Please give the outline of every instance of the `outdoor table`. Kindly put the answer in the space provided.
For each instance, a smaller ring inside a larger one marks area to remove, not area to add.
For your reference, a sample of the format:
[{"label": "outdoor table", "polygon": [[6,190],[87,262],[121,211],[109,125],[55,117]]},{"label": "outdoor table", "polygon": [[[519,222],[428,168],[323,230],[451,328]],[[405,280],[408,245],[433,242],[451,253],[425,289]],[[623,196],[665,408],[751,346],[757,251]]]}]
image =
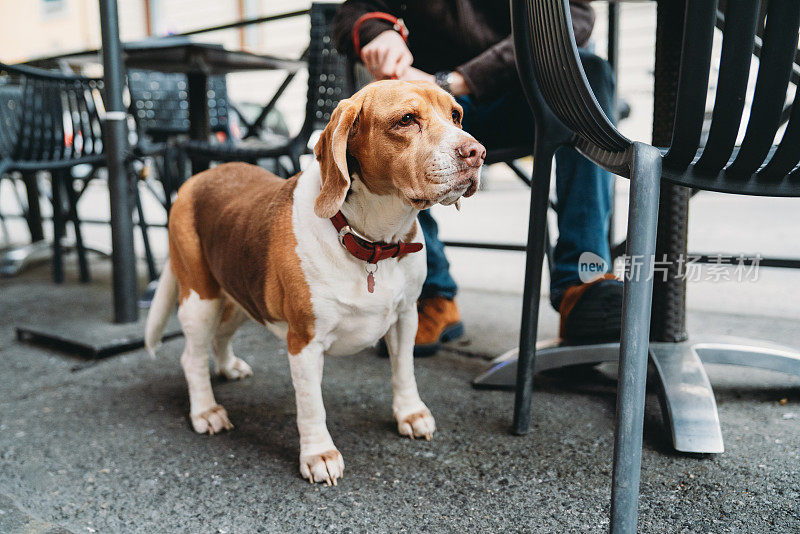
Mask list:
[{"label": "outdoor table", "polygon": [[[192,139],[207,141],[209,134],[209,113],[207,96],[208,80],[210,75],[249,71],[280,70],[295,72],[306,67],[306,62],[302,61],[227,49],[218,44],[191,41],[188,37],[176,36],[126,43],[122,44],[123,60],[126,69],[137,69],[186,74],[189,111],[189,134]],[[91,50],[30,62],[34,64],[58,59],[73,64],[98,63],[100,51]],[[193,162],[193,173],[208,167],[207,163]]]},{"label": "outdoor table", "polygon": [[[192,139],[206,141],[209,135],[209,113],[207,93],[209,75],[248,71],[279,70],[295,71],[305,67],[305,62],[283,59],[244,52],[227,50],[220,45],[188,42],[183,39],[165,39],[166,42],[156,42],[151,45],[144,43],[135,46],[125,47],[124,59],[127,69],[135,69],[155,70],[165,72],[179,72],[187,74],[189,117],[189,134]],[[192,169],[195,173],[208,167],[208,163],[192,161]]]}]

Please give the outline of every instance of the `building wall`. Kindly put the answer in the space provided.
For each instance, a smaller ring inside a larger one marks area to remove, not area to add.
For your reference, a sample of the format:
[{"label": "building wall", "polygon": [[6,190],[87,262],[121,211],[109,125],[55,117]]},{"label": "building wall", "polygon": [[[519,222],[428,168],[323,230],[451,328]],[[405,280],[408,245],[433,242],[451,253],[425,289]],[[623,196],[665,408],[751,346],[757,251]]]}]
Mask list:
[{"label": "building wall", "polygon": [[[97,0],[0,0],[0,61],[11,63],[23,61],[33,58],[99,47],[100,39],[98,5]],[[145,35],[144,0],[120,0],[119,6],[120,16],[120,31],[123,40],[138,39]]]}]

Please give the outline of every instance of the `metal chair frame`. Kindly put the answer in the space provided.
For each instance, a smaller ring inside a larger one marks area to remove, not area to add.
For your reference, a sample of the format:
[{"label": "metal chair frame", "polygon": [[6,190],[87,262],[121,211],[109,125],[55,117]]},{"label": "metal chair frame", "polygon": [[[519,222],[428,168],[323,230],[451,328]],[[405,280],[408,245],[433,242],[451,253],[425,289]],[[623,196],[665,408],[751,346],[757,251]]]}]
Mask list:
[{"label": "metal chair frame", "polygon": [[[89,249],[84,245],[81,226],[85,221],[78,216],[78,202],[99,169],[106,166],[102,120],[104,83],[102,79],[55,72],[21,65],[11,66],[0,63],[0,77],[4,86],[17,88],[19,97],[4,99],[0,114],[0,178],[16,171],[20,173],[27,192],[27,201],[23,207],[23,216],[27,219],[33,243],[40,242],[43,238],[39,208],[40,193],[36,174],[42,170],[51,173],[51,195],[44,195],[53,207],[54,239],[52,245],[53,279],[60,284],[64,278],[62,241],[68,220],[73,226],[81,282],[89,282],[90,276],[86,254]],[[154,266],[137,187],[131,186],[131,193],[135,199],[148,265],[154,272]],[[73,176],[72,170],[76,165],[85,165],[92,167],[87,176],[80,178]]]},{"label": "metal chair frame", "polygon": [[[536,118],[534,169],[513,431],[519,435],[528,432],[534,371],[539,367],[535,354],[551,163],[556,148],[571,145],[597,164],[631,181],[627,256],[641,259],[638,273],[626,274],[623,302],[623,325],[619,351],[619,373],[612,486],[611,532],[636,532],[646,374],[649,353],[664,385],[669,377],[682,379],[686,373],[705,376],[698,355],[705,362],[745,364],[800,374],[800,354],[788,348],[726,341],[689,345],[671,343],[660,351],[649,342],[653,274],[659,191],[662,180],[692,188],[737,194],[800,197],[800,105],[792,106],[787,130],[777,146],[772,143],[780,123],[795,58],[800,20],[800,4],[791,0],[770,0],[761,59],[751,113],[742,145],[734,146],[744,103],[759,14],[759,2],[728,2],[714,112],[706,146],[700,147],[717,9],[717,0],[697,0],[687,4],[672,143],[666,150],[626,139],[603,114],[587,82],[575,46],[567,0],[512,0],[512,22],[519,74]],[[615,359],[591,354],[617,352],[616,343],[606,346],[562,347],[563,357],[580,353],[587,362]],[[664,405],[668,421],[675,425],[676,405]],[[700,403],[715,402],[703,395]],[[697,361],[686,359],[690,351]]]}]

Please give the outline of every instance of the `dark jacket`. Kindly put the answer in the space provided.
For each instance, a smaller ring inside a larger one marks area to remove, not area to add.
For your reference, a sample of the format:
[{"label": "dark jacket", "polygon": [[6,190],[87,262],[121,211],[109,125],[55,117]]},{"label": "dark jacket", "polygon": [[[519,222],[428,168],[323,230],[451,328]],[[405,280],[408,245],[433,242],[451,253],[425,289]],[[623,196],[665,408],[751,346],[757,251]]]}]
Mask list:
[{"label": "dark jacket", "polygon": [[[409,30],[408,45],[414,57],[414,66],[428,73],[456,70],[463,75],[472,95],[479,99],[490,98],[518,83],[511,36],[509,2],[505,0],[347,0],[341,6],[334,21],[334,33],[337,49],[350,56],[354,56],[352,29],[357,19],[365,13],[375,11],[386,12],[403,19]],[[589,40],[594,24],[594,10],[583,0],[571,0],[571,14],[577,44],[582,47]],[[362,47],[383,31],[393,28],[391,23],[371,18],[363,23],[359,32]]]}]

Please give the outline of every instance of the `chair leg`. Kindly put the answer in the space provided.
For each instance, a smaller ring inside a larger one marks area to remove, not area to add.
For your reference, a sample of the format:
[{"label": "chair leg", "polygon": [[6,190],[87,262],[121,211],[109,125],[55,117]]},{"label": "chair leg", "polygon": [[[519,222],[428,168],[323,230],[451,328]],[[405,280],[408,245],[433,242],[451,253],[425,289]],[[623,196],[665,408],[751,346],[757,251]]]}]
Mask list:
[{"label": "chair leg", "polygon": [[61,186],[66,194],[66,198],[68,206],[68,214],[69,218],[72,223],[75,235],[76,249],[78,260],[80,281],[87,284],[90,280],[90,275],[87,257],[87,251],[85,247],[82,235],[81,224],[77,210],[78,196],[74,190],[72,180],[70,175],[66,173],[60,177]]},{"label": "chair leg", "polygon": [[301,170],[301,165],[299,155],[295,153],[291,153],[289,156],[291,160],[293,169],[291,174],[294,175],[300,172]]},{"label": "chair leg", "polygon": [[182,182],[181,175],[183,171],[180,161],[181,155],[180,151],[168,146],[164,152],[162,160],[162,167],[163,171],[159,176],[164,192],[164,205],[168,215],[171,210],[172,202],[172,195],[177,189]]},{"label": "chair leg", "polygon": [[62,241],[65,231],[65,227],[63,207],[62,188],[60,185],[62,178],[60,172],[53,172],[51,175],[53,233],[53,246],[52,263],[53,279],[55,283],[60,284],[64,282],[64,275],[63,254]]},{"label": "chair leg", "polygon": [[42,218],[40,208],[40,193],[36,173],[27,172],[22,174],[22,180],[25,186],[27,199],[27,206],[25,212],[25,217],[31,236],[31,242],[35,242],[44,240],[44,234],[42,224]]},{"label": "chair leg", "polygon": [[[2,234],[3,242],[7,245],[11,246],[11,236],[7,224],[6,218],[4,214],[0,211],[0,233]],[[0,189],[2,189],[3,179],[4,175],[0,170]],[[9,180],[11,187],[15,187],[13,180]]]},{"label": "chair leg", "polygon": [[628,231],[628,250],[629,270],[626,274],[623,303],[616,418],[611,515],[611,533],[636,533],[637,521],[646,378],[647,370],[654,262],[661,163],[660,152],[651,146],[636,143],[634,147],[634,160],[631,178]]},{"label": "chair leg", "polygon": [[531,199],[523,305],[512,433],[522,436],[529,431],[534,371],[535,348],[538,331],[538,320],[542,278],[542,271],[545,252],[545,243],[552,162],[556,147],[538,140],[534,152],[534,167],[531,194]]},{"label": "chair leg", "polygon": [[150,281],[154,280],[158,278],[158,273],[150,244],[148,232],[148,226],[145,219],[141,198],[138,186],[138,182],[134,179],[133,188],[133,193],[136,206],[138,221],[142,237],[149,277]]}]

